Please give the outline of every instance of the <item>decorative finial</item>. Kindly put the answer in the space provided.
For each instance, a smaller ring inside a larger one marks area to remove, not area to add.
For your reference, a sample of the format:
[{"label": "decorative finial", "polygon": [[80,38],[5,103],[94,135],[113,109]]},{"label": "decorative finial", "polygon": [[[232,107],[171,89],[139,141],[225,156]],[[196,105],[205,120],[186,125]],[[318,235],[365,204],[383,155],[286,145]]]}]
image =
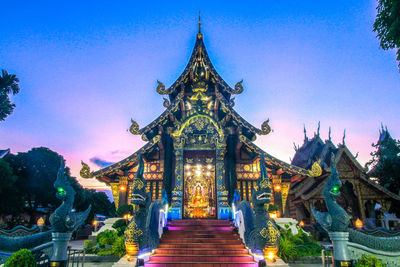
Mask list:
[{"label": "decorative finial", "polygon": [[201,34],[201,13],[199,10],[199,14],[198,29],[198,33]]},{"label": "decorative finial", "polygon": [[342,144],[345,145],[346,129],[344,129],[343,137],[342,140]]},{"label": "decorative finial", "polygon": [[331,127],[329,125],[329,136],[328,137],[330,142],[331,140]]},{"label": "decorative finial", "polygon": [[317,134],[318,137],[320,134],[320,120],[318,123]]},{"label": "decorative finial", "polygon": [[306,129],[305,124],[303,124],[304,128],[304,135],[305,141],[309,141],[308,140]]}]

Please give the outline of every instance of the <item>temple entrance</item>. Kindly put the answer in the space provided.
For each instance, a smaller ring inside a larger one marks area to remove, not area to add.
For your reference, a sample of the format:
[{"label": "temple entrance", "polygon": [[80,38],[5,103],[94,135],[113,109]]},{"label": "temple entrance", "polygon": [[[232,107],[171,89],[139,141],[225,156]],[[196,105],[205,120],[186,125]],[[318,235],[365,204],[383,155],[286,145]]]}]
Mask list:
[{"label": "temple entrance", "polygon": [[217,213],[216,208],[217,196],[216,198],[215,175],[215,151],[184,151],[184,158],[185,166],[184,164],[183,209],[183,218],[216,218]]}]

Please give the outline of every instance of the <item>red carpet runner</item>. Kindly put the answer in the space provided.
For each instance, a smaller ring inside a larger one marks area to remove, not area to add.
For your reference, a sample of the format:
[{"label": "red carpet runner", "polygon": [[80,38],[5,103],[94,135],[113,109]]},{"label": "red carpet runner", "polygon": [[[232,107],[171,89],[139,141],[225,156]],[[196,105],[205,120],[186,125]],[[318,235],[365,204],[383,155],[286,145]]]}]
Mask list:
[{"label": "red carpet runner", "polygon": [[258,266],[243,244],[232,223],[226,220],[195,220],[174,220],[167,223],[168,230],[163,235],[159,245],[155,252],[145,264],[146,267],[177,266],[210,266],[214,267],[231,266]]}]

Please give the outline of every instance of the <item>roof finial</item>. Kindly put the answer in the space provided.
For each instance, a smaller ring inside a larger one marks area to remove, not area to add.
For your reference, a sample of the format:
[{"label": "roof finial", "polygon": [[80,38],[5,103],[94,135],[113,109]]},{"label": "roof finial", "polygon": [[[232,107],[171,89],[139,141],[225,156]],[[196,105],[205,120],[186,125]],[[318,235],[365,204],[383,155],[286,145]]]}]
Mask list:
[{"label": "roof finial", "polygon": [[320,120],[318,123],[317,136],[321,135],[320,134]]},{"label": "roof finial", "polygon": [[331,141],[331,127],[329,125],[329,141]]},{"label": "roof finial", "polygon": [[308,140],[306,129],[305,124],[303,124],[304,128],[304,137],[305,141],[309,141]]},{"label": "roof finial", "polygon": [[201,13],[199,10],[199,14],[198,29],[198,33],[201,34]]},{"label": "roof finial", "polygon": [[343,147],[345,144],[346,130],[347,129],[344,129],[344,131],[342,141]]}]

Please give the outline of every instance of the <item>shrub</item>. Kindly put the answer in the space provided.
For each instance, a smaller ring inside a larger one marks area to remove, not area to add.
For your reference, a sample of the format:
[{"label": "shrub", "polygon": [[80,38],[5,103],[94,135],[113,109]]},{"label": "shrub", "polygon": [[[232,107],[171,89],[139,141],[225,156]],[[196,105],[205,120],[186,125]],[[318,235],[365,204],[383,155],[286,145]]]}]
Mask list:
[{"label": "shrub", "polygon": [[121,206],[116,210],[116,215],[117,217],[121,217],[126,214],[130,213],[131,214],[133,213],[133,209],[132,205],[125,204]]},{"label": "shrub", "polygon": [[113,252],[111,248],[107,249],[109,248],[103,248],[99,250],[96,255],[101,256],[106,256],[113,255]]},{"label": "shrub", "polygon": [[268,211],[270,212],[279,211],[279,209],[276,205],[270,204],[268,207]]},{"label": "shrub", "polygon": [[106,246],[107,245],[112,245],[117,237],[117,232],[114,230],[105,230],[97,235],[96,240],[97,243],[102,247]]},{"label": "shrub", "polygon": [[36,262],[34,257],[31,251],[27,249],[22,249],[12,254],[10,258],[8,258],[8,259],[4,266],[7,267],[37,267]]},{"label": "shrub", "polygon": [[322,248],[319,243],[310,236],[305,233],[301,228],[298,228],[298,234],[294,235],[288,225],[284,227],[286,228],[281,229],[281,236],[278,254],[284,261],[291,260],[295,260],[301,257],[314,256],[320,256]]},{"label": "shrub", "polygon": [[121,219],[117,220],[117,221],[113,223],[112,228],[116,229],[124,226],[127,226],[126,220],[124,219]]},{"label": "shrub", "polygon": [[358,259],[356,263],[356,267],[384,267],[385,265],[376,257],[372,255],[368,255],[368,254],[366,255],[362,255],[362,257]]},{"label": "shrub", "polygon": [[84,243],[84,248],[85,252],[91,254],[95,254],[97,253],[99,249],[96,245],[96,244],[97,243],[92,240],[85,240]]},{"label": "shrub", "polygon": [[115,241],[112,246],[113,255],[120,257],[124,256],[126,253],[125,245],[124,236],[119,236]]}]

